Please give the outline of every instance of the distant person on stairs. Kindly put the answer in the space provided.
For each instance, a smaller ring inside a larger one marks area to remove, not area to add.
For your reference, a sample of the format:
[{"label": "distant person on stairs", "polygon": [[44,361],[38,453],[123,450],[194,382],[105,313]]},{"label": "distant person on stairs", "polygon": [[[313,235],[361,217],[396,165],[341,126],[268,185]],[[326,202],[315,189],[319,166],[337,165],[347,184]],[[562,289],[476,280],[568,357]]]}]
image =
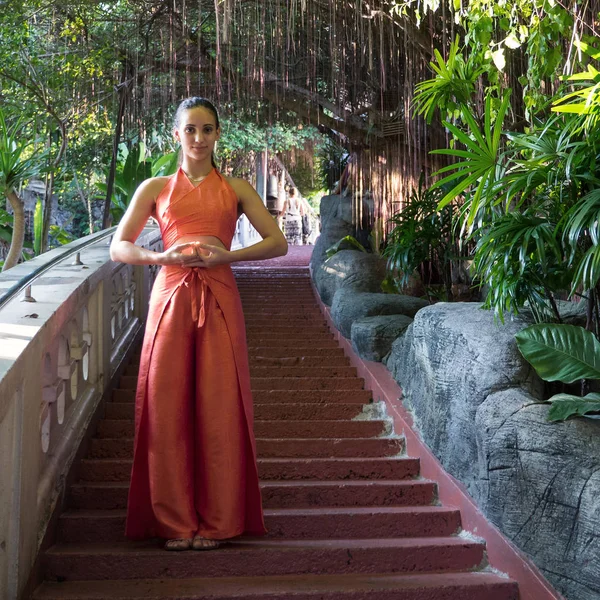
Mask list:
[{"label": "distant person on stairs", "polygon": [[[219,547],[221,541],[246,533],[261,536],[265,531],[257,470],[251,392],[244,320],[240,299],[230,263],[286,255],[287,242],[253,187],[244,180],[225,177],[216,168],[213,151],[221,133],[217,111],[208,100],[196,97],[182,101],[175,114],[174,135],[181,145],[182,165],[173,176],[149,178],[139,186],[114,236],[110,250],[112,260],[139,265],[153,264],[162,266],[152,290],[137,387],[134,456],[125,535],[135,539],[158,537],[166,539],[166,550],[205,550]],[[243,212],[264,240],[250,247],[229,251],[238,218]],[[134,244],[150,215],[158,221],[164,244],[164,252],[152,252]]]}]

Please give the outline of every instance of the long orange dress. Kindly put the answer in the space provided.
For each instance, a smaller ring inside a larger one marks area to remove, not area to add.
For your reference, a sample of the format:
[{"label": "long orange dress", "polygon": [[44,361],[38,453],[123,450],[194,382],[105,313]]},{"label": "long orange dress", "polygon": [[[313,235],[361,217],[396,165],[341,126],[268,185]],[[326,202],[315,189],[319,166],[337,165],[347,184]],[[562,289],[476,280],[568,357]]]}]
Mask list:
[{"label": "long orange dress", "polygon": [[[188,538],[198,535],[213,539],[227,539],[244,533],[261,536],[265,532],[256,461],[251,391],[244,319],[239,293],[229,264],[210,268],[162,267],[153,287],[142,352],[136,398],[134,455],[127,514],[126,535],[134,539],[153,537]],[[156,215],[166,250],[183,236],[191,234],[217,236],[229,249],[234,234],[237,219],[238,199],[233,189],[215,169],[195,188],[181,169],[171,178],[156,200]]]}]

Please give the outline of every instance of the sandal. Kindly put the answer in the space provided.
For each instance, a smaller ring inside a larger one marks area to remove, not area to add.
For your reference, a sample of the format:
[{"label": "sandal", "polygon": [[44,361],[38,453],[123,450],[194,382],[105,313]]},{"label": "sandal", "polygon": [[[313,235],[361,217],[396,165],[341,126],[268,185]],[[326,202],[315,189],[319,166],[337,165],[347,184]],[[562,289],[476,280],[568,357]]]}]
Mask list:
[{"label": "sandal", "polygon": [[193,539],[192,544],[192,549],[201,551],[217,549],[223,544],[220,540],[216,540],[203,537],[197,534]]},{"label": "sandal", "polygon": [[192,548],[192,539],[188,538],[177,538],[173,539],[167,540],[164,546],[164,550],[175,551],[183,551],[188,550]]}]

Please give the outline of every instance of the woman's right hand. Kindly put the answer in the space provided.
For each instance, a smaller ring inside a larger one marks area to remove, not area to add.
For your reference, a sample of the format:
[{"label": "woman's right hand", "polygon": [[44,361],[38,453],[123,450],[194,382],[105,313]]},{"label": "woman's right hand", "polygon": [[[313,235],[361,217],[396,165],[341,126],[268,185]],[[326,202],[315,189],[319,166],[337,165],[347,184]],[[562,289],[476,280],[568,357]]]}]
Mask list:
[{"label": "woman's right hand", "polygon": [[182,267],[197,266],[198,259],[198,255],[196,251],[188,252],[185,251],[198,245],[198,242],[186,242],[184,243],[176,244],[160,254],[159,264],[165,266],[170,265],[174,265]]}]

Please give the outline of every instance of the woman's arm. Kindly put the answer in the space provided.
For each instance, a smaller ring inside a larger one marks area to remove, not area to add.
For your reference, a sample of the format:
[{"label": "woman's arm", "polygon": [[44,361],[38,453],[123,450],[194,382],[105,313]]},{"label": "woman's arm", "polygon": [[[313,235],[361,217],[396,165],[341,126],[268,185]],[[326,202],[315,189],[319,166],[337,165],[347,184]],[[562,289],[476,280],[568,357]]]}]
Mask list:
[{"label": "woman's arm", "polygon": [[153,212],[156,198],[166,183],[166,178],[160,177],[146,180],[138,187],[125,214],[121,220],[113,237],[110,247],[110,258],[114,261],[137,265],[157,264],[162,265],[175,264],[185,266],[197,258],[193,255],[183,255],[182,251],[193,244],[180,244],[172,247],[166,252],[155,252],[136,245],[135,242]]},{"label": "woman's arm", "polygon": [[204,265],[209,267],[225,263],[230,263],[238,261],[257,260],[271,258],[287,254],[288,244],[276,221],[267,210],[259,195],[249,183],[241,179],[229,179],[229,183],[237,194],[243,212],[257,231],[262,236],[263,240],[249,247],[233,251],[228,251],[216,246],[205,244],[197,244],[201,248],[206,250],[210,253],[204,259]]}]

